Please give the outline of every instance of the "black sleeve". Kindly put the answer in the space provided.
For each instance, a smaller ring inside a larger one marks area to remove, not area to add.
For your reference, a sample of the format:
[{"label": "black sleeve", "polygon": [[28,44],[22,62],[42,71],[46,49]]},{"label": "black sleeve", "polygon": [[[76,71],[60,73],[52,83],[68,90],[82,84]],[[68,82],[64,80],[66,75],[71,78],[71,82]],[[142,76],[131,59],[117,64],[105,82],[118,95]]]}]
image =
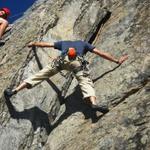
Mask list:
[{"label": "black sleeve", "polygon": [[54,47],[55,49],[62,50],[62,41],[57,41],[59,42],[54,42]]},{"label": "black sleeve", "polygon": [[96,47],[86,42],[85,43],[85,47],[86,51],[94,52],[93,51],[93,49]]}]

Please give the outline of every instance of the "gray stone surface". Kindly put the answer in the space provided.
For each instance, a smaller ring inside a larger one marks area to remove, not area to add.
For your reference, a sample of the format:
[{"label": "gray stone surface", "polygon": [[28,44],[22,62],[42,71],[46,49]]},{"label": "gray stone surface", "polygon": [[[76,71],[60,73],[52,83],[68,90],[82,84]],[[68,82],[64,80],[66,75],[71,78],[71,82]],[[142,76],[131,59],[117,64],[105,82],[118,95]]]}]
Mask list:
[{"label": "gray stone surface", "polygon": [[[150,80],[149,21],[149,12],[150,4],[148,0],[141,1],[139,0],[112,0],[108,1],[86,0],[39,0],[30,8],[20,20],[16,21],[11,31],[7,36],[6,44],[0,48],[1,53],[0,58],[0,150],[64,150],[123,150],[148,150],[150,146],[150,85],[149,78]],[[79,39],[89,41],[98,48],[108,52],[119,58],[122,54],[128,54],[129,58],[125,63],[120,66],[89,53],[86,58],[90,61],[91,75],[94,82],[98,102],[104,104],[108,104],[110,108],[110,112],[105,115],[99,113],[95,114],[90,109],[84,102],[79,88],[75,79],[73,79],[71,86],[67,87],[66,82],[70,81],[58,74],[48,80],[43,82],[31,90],[24,90],[9,99],[4,98],[3,92],[6,87],[15,87],[25,79],[40,70],[47,64],[52,62],[53,59],[60,54],[57,50],[42,48],[31,49],[26,46],[30,41],[46,41],[53,42],[57,40],[74,40]],[[65,96],[65,104],[61,105],[62,99],[62,92]],[[66,85],[66,89],[64,91],[64,85]]]}]

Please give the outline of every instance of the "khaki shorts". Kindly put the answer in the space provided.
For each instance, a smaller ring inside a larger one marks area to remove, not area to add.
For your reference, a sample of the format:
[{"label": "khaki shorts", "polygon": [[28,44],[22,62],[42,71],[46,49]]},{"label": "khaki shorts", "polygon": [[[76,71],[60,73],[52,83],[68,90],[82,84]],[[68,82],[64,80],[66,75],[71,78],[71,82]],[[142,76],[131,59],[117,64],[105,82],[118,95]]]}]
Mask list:
[{"label": "khaki shorts", "polygon": [[[91,96],[95,96],[94,84],[93,83],[89,76],[89,73],[86,72],[86,73],[82,70],[75,72],[74,74],[76,78],[77,79],[82,92],[84,98],[90,97]],[[48,64],[47,66],[34,75],[24,81],[29,84],[31,88],[34,86],[35,86],[43,81],[56,74],[60,71],[60,70],[57,69],[59,68],[54,67],[53,68],[51,64]],[[62,70],[66,70],[74,72],[75,69],[81,67],[81,62],[79,60],[69,61],[68,58],[65,58],[63,65],[60,66],[61,70]]]}]

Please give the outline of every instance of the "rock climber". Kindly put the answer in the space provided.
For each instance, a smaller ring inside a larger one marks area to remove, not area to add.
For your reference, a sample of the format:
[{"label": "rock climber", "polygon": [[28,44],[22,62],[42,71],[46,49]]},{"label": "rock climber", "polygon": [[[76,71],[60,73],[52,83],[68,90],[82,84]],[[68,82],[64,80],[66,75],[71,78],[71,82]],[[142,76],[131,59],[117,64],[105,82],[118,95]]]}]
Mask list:
[{"label": "rock climber", "polygon": [[80,87],[82,92],[83,98],[88,102],[90,102],[90,105],[93,111],[99,111],[103,113],[107,113],[109,110],[108,106],[102,106],[97,103],[94,87],[93,83],[91,79],[87,70],[86,64],[83,56],[88,52],[91,52],[103,58],[113,62],[119,65],[121,65],[124,61],[128,59],[127,55],[122,56],[118,59],[117,59],[110,54],[101,50],[98,49],[94,46],[86,42],[78,40],[79,41],[58,41],[53,43],[41,42],[32,42],[28,44],[28,47],[33,47],[37,46],[38,47],[42,47],[53,48],[61,51],[61,55],[58,57],[56,66],[51,66],[53,65],[49,64],[44,68],[34,75],[30,77],[23,81],[20,85],[13,89],[7,88],[4,92],[5,95],[9,97],[17,93],[21,90],[25,88],[31,88],[42,82],[42,81],[47,79],[62,70],[67,70],[73,72],[74,75],[78,81]]}]

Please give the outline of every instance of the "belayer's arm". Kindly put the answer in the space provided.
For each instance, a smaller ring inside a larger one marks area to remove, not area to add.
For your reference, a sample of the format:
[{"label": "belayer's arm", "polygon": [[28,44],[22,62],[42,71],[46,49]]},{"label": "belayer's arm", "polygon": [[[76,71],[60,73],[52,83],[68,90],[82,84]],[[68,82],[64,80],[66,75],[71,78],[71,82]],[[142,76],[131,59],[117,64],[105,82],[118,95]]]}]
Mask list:
[{"label": "belayer's arm", "polygon": [[112,55],[106,52],[99,50],[95,48],[93,49],[93,53],[94,53],[98,55],[103,58],[116,63],[118,64],[122,64],[124,61],[128,59],[128,55],[121,56],[119,59],[114,58]]},{"label": "belayer's arm", "polygon": [[35,47],[33,46],[41,47],[45,47],[49,48],[54,47],[54,43],[42,42],[32,42],[28,44],[28,47]]}]

